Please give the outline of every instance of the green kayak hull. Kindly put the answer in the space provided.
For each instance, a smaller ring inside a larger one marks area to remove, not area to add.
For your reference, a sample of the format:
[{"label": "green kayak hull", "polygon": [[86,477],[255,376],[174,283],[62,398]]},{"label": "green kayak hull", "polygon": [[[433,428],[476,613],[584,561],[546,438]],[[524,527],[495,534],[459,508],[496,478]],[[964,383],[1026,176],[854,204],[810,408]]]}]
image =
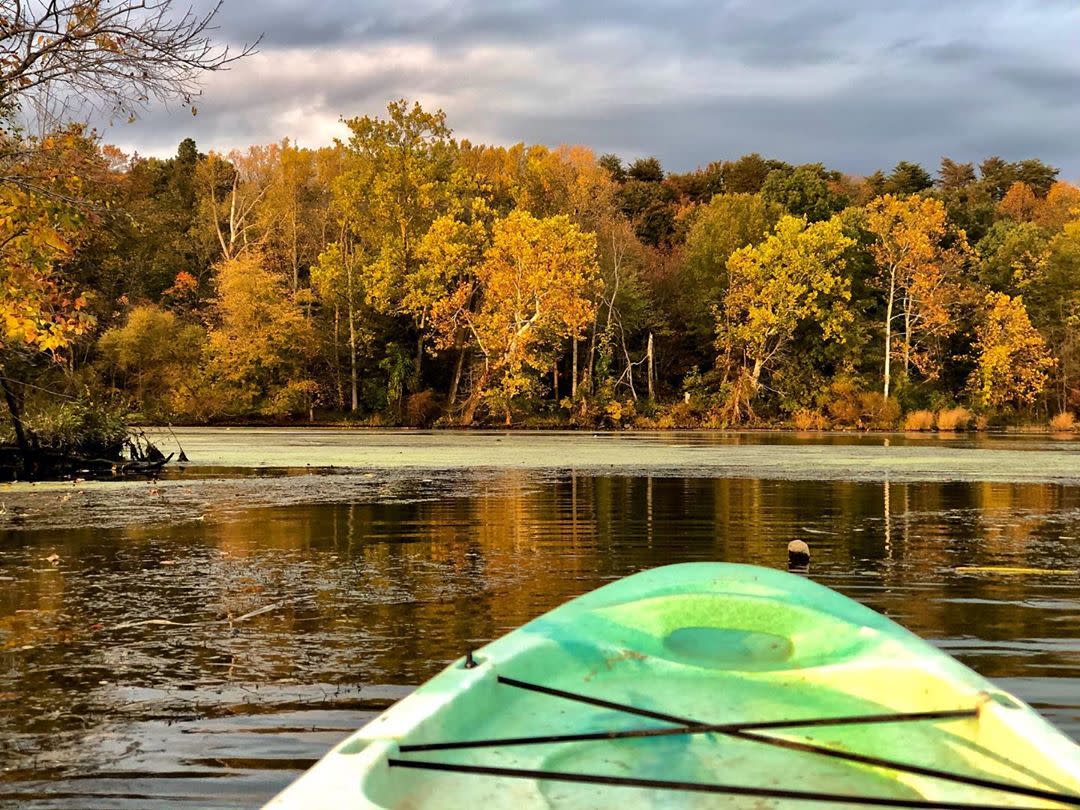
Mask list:
[{"label": "green kayak hull", "polygon": [[[343,742],[266,806],[273,808],[562,808],[808,807],[843,806],[865,799],[883,799],[895,806],[937,806],[1070,807],[1056,796],[1080,796],[1080,748],[1020,701],[880,614],[806,578],[773,569],[722,563],[690,563],[652,569],[609,584],[545,614],[453,664]],[[754,731],[745,725],[772,721],[788,724]],[[725,726],[711,731],[684,727],[704,724]],[[813,722],[848,717],[842,725]],[[445,747],[466,742],[483,743],[474,747]]]}]

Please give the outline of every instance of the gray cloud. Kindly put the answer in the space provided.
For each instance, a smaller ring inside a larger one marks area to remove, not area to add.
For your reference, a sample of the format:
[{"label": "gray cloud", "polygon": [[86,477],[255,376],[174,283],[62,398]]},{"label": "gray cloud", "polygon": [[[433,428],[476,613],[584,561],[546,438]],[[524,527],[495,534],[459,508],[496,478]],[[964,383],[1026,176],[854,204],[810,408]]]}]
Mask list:
[{"label": "gray cloud", "polygon": [[1074,47],[1080,8],[1064,0],[909,0],[887,5],[855,0],[657,0],[645,5],[596,0],[378,0],[361,4],[343,0],[226,0],[218,32],[225,41],[240,43],[265,33],[259,55],[207,80],[196,118],[184,111],[151,110],[137,123],[108,131],[108,139],[143,153],[168,154],[189,134],[204,148],[226,149],[291,137],[315,147],[340,134],[339,117],[379,113],[391,98],[405,96],[445,109],[458,135],[479,141],[578,142],[630,157],[653,153],[675,171],[755,150],[792,161],[821,161],[846,171],[867,172],[908,158],[935,168],[942,155],[968,160],[999,153],[1012,159],[1037,155],[1063,168],[1066,176],[1080,175],[1076,133],[1080,49]]}]

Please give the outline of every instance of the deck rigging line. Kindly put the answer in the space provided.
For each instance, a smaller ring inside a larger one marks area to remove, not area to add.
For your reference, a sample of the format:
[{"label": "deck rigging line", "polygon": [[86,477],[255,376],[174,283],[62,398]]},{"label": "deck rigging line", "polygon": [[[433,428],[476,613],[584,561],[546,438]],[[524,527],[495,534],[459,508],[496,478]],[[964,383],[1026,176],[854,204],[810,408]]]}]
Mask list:
[{"label": "deck rigging line", "polygon": [[[951,719],[977,716],[979,709],[887,714],[730,724],[705,724],[694,720],[499,675],[496,681],[516,688],[675,724],[676,728],[634,730],[407,745],[400,746],[401,753],[510,745],[520,745],[707,733],[720,733],[738,739],[850,761],[865,765],[913,774],[1080,807],[1080,796],[971,776],[850,752],[806,742],[753,733],[765,729],[785,729],[937,719]],[[882,798],[845,796],[697,783],[690,783],[585,774],[573,774],[397,759],[390,759],[390,765],[500,776],[640,787],[648,787],[753,796],[839,802],[872,806],[891,806],[939,808],[999,808],[994,805],[898,800]]]},{"label": "deck rigging line", "polygon": [[[977,717],[978,708],[968,709],[836,717],[825,717],[778,721],[745,722],[741,723],[680,725],[675,727],[620,730],[539,736],[530,736],[402,745],[398,748],[402,753],[543,744],[718,733],[734,735],[765,729],[784,729],[849,725],[861,725],[921,721],[935,719],[957,719]],[[747,739],[754,735],[746,734]]]},{"label": "deck rigging line", "polygon": [[867,797],[855,795],[691,782],[548,771],[389,758],[388,766],[415,769],[490,776],[638,788],[672,790],[839,804],[886,807],[921,808],[940,810],[1008,810],[1004,805],[880,797]]}]

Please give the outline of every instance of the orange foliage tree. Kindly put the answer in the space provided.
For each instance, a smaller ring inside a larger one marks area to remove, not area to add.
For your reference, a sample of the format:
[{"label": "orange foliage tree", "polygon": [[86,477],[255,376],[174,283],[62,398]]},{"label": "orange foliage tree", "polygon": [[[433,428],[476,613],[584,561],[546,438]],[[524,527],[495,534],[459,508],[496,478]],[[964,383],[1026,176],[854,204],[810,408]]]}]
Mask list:
[{"label": "orange foliage tree", "polygon": [[[914,367],[926,377],[936,376],[938,361],[935,345],[955,329],[951,311],[959,296],[957,272],[971,252],[964,231],[950,228],[945,207],[940,201],[915,195],[904,198],[886,194],[867,205],[867,228],[876,237],[869,249],[879,272],[879,281],[886,295],[886,311],[884,323],[885,345],[883,376],[883,392],[886,397],[890,395],[894,354],[902,361],[905,375]],[[895,331],[900,331],[900,340],[894,344]],[[900,321],[899,330],[893,325]]]},{"label": "orange foliage tree", "polygon": [[558,345],[567,338],[580,339],[587,323],[595,316],[599,279],[595,235],[581,231],[565,214],[541,219],[518,209],[494,224],[492,242],[475,271],[475,277],[465,281],[437,304],[433,316],[443,341],[453,340],[459,328],[467,332],[480,359],[461,421],[470,424],[481,401],[502,409],[507,424],[511,423],[513,398],[534,391],[538,373],[549,368]]},{"label": "orange foliage tree", "polygon": [[1010,218],[1018,222],[1029,222],[1035,219],[1040,207],[1040,201],[1031,187],[1026,183],[1019,181],[1013,183],[997,206],[997,211],[999,215]]}]

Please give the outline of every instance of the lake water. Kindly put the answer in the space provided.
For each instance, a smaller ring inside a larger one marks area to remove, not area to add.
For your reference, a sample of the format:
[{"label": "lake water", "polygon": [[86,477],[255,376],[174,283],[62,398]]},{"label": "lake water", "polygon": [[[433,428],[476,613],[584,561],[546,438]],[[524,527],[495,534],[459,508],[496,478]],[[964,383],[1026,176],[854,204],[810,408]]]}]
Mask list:
[{"label": "lake water", "polygon": [[[978,438],[680,434],[440,433],[309,430],[178,430],[176,436],[194,463],[157,481],[0,486],[0,805],[39,808],[254,807],[265,801],[336,742],[457,657],[582,592],[643,568],[681,561],[719,560],[785,567],[787,542],[803,538],[814,552],[810,576],[886,614],[1028,701],[1069,734],[1080,737],[1080,442],[1043,437]],[[163,450],[175,449],[174,436],[157,431]],[[1011,575],[994,567],[1041,569]]]}]

